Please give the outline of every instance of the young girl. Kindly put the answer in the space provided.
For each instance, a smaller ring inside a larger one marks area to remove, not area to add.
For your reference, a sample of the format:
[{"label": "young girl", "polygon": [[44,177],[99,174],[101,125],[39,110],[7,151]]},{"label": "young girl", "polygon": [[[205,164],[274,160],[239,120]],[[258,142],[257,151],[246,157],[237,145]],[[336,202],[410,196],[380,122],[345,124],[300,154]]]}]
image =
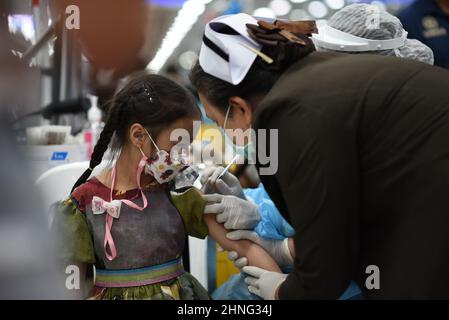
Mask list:
[{"label": "young girl", "polygon": [[[249,263],[274,271],[280,270],[265,250],[248,240],[230,241],[225,236],[227,231],[211,217],[203,216],[205,203],[197,189],[191,189],[181,194],[170,193],[170,182],[186,166],[170,158],[170,151],[177,141],[170,141],[170,133],[175,129],[187,129],[192,137],[192,120],[199,120],[200,114],[190,94],[172,81],[158,75],[140,74],[132,77],[125,87],[114,97],[104,129],[93,152],[90,167],[78,180],[69,199],[63,202],[54,220],[54,227],[62,238],[59,242],[61,257],[67,265],[76,265],[80,269],[82,286],[77,292],[80,298],[92,297],[98,299],[208,299],[209,295],[199,282],[183,269],[182,256],[186,235],[203,238],[209,233],[225,249],[238,251],[240,255],[248,257]],[[100,162],[109,145],[117,156],[113,167],[87,181],[92,171]],[[88,285],[88,273],[95,266],[94,290]]]}]

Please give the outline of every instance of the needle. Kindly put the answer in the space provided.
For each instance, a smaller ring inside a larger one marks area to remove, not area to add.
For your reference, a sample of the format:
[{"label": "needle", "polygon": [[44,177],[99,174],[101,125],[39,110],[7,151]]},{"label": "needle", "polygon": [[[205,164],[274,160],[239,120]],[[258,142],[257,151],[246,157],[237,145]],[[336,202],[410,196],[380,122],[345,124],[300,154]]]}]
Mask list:
[{"label": "needle", "polygon": [[225,168],[222,172],[217,178],[217,180],[221,178],[230,168],[239,157],[239,155],[236,155],[231,161]]}]

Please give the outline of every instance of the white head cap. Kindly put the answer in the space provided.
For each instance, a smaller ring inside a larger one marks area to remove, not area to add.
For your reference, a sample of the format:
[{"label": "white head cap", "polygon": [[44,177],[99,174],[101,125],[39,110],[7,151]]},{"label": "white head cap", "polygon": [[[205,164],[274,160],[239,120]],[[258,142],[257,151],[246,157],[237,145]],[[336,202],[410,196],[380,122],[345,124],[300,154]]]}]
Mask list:
[{"label": "white head cap", "polygon": [[232,84],[236,85],[243,81],[253,63],[258,55],[257,52],[263,47],[253,40],[247,32],[246,24],[257,24],[257,20],[251,16],[246,14],[241,13],[239,14],[222,16],[214,19],[206,25],[203,41],[199,57],[199,64],[206,73]]},{"label": "white head cap", "polygon": [[417,40],[411,40],[407,38],[407,34],[398,18],[374,5],[362,4],[353,4],[343,8],[337,12],[329,19],[328,24],[319,26],[319,34],[313,36],[313,40],[318,51],[339,51],[352,53],[361,52],[375,53],[384,55],[395,56],[417,60],[427,63],[433,64],[433,54],[432,50]]}]

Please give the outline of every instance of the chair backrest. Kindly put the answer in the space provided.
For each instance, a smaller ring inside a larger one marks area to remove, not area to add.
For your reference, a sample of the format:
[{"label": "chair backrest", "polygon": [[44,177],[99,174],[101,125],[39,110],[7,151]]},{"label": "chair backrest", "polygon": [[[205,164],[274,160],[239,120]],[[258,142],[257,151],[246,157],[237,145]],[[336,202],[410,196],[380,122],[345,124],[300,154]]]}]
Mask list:
[{"label": "chair backrest", "polygon": [[[50,169],[45,172],[36,180],[35,184],[42,196],[44,202],[45,208],[49,208],[55,203],[68,197],[74,184],[82,174],[89,166],[89,162],[85,161],[83,162],[77,162],[61,165]],[[93,176],[97,175],[110,165],[110,160],[104,160],[94,169],[92,174]]]},{"label": "chair backrest", "polygon": [[89,162],[79,162],[66,164],[55,167],[43,173],[37,180],[35,184],[42,196],[44,208],[50,208],[55,203],[68,197],[74,184],[85,170],[89,167]]}]

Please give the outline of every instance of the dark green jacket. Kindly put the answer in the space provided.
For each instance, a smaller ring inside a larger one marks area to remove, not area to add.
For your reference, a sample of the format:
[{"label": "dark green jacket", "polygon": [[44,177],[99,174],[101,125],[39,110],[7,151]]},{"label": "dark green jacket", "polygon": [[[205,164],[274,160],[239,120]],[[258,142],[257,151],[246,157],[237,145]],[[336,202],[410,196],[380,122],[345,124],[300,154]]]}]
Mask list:
[{"label": "dark green jacket", "polygon": [[[264,185],[280,211],[296,230],[295,242],[296,256],[294,270],[280,288],[280,299],[338,298],[352,279],[356,280],[367,298],[449,298],[449,71],[409,60],[371,55],[350,55],[327,53],[314,53],[288,69],[278,81],[256,110],[254,128],[259,129],[279,129],[278,172],[273,176],[261,176]],[[380,289],[367,290],[364,282],[374,273],[368,268],[373,265],[380,270]]]}]

